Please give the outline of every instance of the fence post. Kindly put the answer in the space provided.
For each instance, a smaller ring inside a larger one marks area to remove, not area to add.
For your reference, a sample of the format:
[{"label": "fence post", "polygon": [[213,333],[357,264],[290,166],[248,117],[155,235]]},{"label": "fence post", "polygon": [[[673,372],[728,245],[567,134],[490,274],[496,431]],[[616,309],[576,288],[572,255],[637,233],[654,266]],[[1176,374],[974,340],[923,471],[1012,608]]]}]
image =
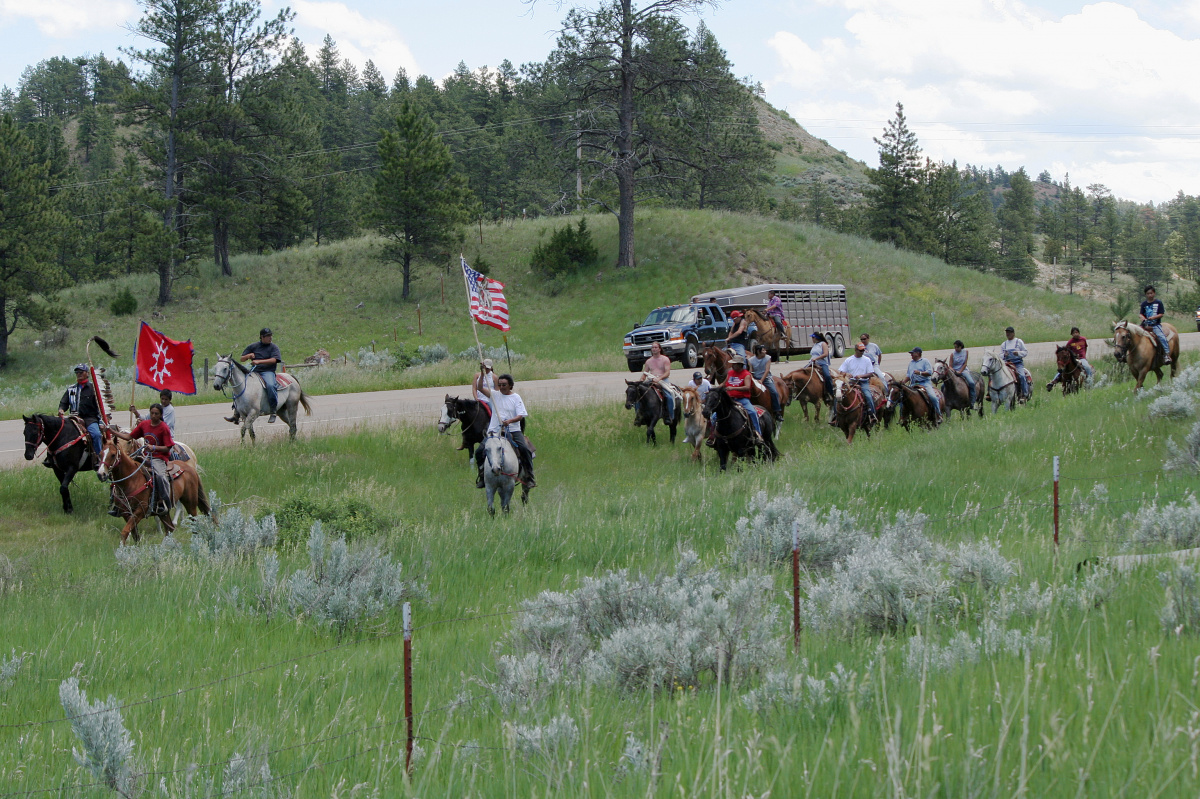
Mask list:
[{"label": "fence post", "polygon": [[204,375],[203,382],[206,386],[208,384],[209,364],[209,359],[206,357],[204,360]]},{"label": "fence post", "polygon": [[799,555],[799,520],[795,520],[793,524],[792,558],[793,586],[793,614],[794,650],[798,651],[800,640],[800,578]]},{"label": "fence post", "polygon": [[406,753],[405,770],[406,774],[410,774],[414,739],[413,726],[412,680],[412,639],[411,606],[406,601],[403,605],[403,621],[404,629],[403,652],[404,704],[407,731],[406,738]]},{"label": "fence post", "polygon": [[1059,544],[1060,515],[1059,496],[1059,456],[1053,456],[1053,530],[1055,551],[1057,552]]}]

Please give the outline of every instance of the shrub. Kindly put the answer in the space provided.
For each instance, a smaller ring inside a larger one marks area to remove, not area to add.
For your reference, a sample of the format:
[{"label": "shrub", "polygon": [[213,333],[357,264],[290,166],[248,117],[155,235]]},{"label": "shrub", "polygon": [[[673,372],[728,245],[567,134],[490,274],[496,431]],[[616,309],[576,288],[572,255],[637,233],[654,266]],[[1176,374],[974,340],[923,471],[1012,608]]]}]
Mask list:
[{"label": "shrub", "polygon": [[1176,419],[1192,418],[1196,412],[1196,407],[1194,398],[1186,392],[1178,391],[1173,391],[1168,394],[1159,397],[1152,402],[1148,409],[1148,414],[1151,419],[1161,418]]},{"label": "shrub", "polygon": [[985,657],[990,660],[999,655],[1014,657],[1030,652],[1047,650],[1050,644],[1049,636],[1005,628],[989,618],[983,624],[978,635],[973,637],[967,631],[958,631],[945,646],[927,639],[919,633],[910,638],[907,645],[906,666],[911,673],[918,674],[926,670],[933,672],[950,670],[966,663],[978,663]]},{"label": "shrub", "polygon": [[579,740],[579,726],[568,716],[564,714],[552,719],[546,725],[525,725],[513,724],[511,730],[514,747],[518,753],[527,758],[539,757],[549,760],[566,760]]},{"label": "shrub", "polygon": [[801,659],[800,673],[793,674],[781,671],[768,673],[760,686],[742,696],[742,702],[751,711],[764,713],[774,709],[780,709],[790,712],[803,711],[813,715],[832,707],[852,701],[860,705],[870,700],[870,687],[867,679],[861,679],[856,672],[847,670],[840,662],[824,679],[808,674],[809,664],[807,659]]},{"label": "shrub", "polygon": [[948,555],[949,574],[953,580],[962,583],[978,584],[981,588],[988,590],[1006,585],[1015,574],[1015,563],[1003,557],[1000,553],[998,544],[993,544],[986,538],[979,544],[960,543],[957,548]]},{"label": "shrub", "polygon": [[1172,502],[1161,508],[1155,503],[1141,509],[1131,518],[1134,526],[1132,545],[1147,547],[1165,544],[1177,549],[1193,548],[1200,545],[1200,506],[1194,496],[1189,496],[1185,504]]},{"label": "shrub", "polygon": [[60,684],[60,701],[71,723],[72,730],[81,743],[81,749],[72,749],[75,760],[97,780],[125,797],[133,797],[137,791],[134,755],[134,743],[130,734],[124,726],[118,700],[111,695],[105,702],[89,703],[85,692],[80,689],[77,678],[71,677]]},{"label": "shrub", "polygon": [[138,302],[127,286],[119,293],[115,297],[111,302],[109,306],[111,313],[115,316],[129,316],[135,314],[138,309]]},{"label": "shrub", "polygon": [[587,227],[586,218],[580,218],[577,227],[573,228],[569,223],[563,229],[555,229],[546,243],[537,245],[533,253],[530,264],[533,272],[540,277],[547,279],[557,278],[593,265],[599,257],[599,253],[592,240],[591,234]]},{"label": "shrub", "polygon": [[397,524],[396,520],[381,513],[376,507],[361,497],[349,496],[328,499],[305,496],[300,496],[285,500],[276,513],[279,530],[279,545],[281,549],[289,551],[297,547],[306,540],[314,522],[320,522],[329,533],[352,541],[391,529]]},{"label": "shrub", "polygon": [[[514,362],[523,361],[526,356],[515,351],[506,351],[504,347],[487,346],[482,348],[483,358],[492,360],[499,367],[510,359]],[[479,351],[475,348],[469,348],[453,356],[457,359],[475,363],[479,362]]]},{"label": "shrub", "polygon": [[1168,440],[1167,445],[1169,457],[1164,466],[1164,471],[1183,471],[1193,473],[1200,472],[1200,422],[1197,422],[1185,437],[1183,445],[1177,445],[1173,438]]},{"label": "shrub", "polygon": [[1172,571],[1160,573],[1159,578],[1166,591],[1166,603],[1160,614],[1161,621],[1166,632],[1197,634],[1200,630],[1200,580],[1192,566],[1178,565]]},{"label": "shrub", "polygon": [[11,687],[24,664],[27,657],[27,652],[18,656],[13,649],[11,657],[6,658],[0,655],[0,693]]},{"label": "shrub", "polygon": [[[361,347],[358,352],[356,363],[357,367],[361,369],[380,371],[395,368],[400,359],[391,354],[387,348],[375,351],[369,347]],[[408,364],[401,364],[402,369]]]},{"label": "shrub", "polygon": [[439,343],[428,345],[419,345],[416,354],[413,359],[413,365],[420,366],[433,364],[448,360],[453,358],[447,346]]},{"label": "shrub", "polygon": [[827,569],[850,554],[865,535],[856,528],[855,519],[843,511],[832,509],[822,516],[809,508],[799,493],[768,500],[765,492],[759,491],[749,505],[757,511],[752,517],[738,519],[730,545],[735,562],[751,564],[762,567],[772,563],[790,561],[793,543],[793,526],[799,525],[800,564],[815,569]]},{"label": "shrub", "polygon": [[260,521],[251,516],[245,517],[239,508],[222,506],[214,491],[209,491],[212,516],[188,517],[185,522],[191,533],[190,549],[196,558],[207,561],[252,559],[260,550],[274,548],[278,533],[275,516],[269,514]]}]

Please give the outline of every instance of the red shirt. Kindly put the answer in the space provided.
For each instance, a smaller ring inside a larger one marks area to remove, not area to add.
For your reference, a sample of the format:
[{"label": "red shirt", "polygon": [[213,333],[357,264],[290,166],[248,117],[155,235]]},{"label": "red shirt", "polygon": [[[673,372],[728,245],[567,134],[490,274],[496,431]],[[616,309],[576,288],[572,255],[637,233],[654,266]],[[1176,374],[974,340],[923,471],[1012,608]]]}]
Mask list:
[{"label": "red shirt", "polygon": [[[148,420],[141,420],[130,432],[131,438],[145,438],[147,442],[155,446],[164,446],[170,448],[175,445],[169,428],[164,421],[155,426]],[[169,452],[154,451],[151,456],[169,462]]]},{"label": "red shirt", "polygon": [[749,371],[743,367],[739,371],[731,368],[728,374],[725,384],[726,389],[729,396],[736,399],[744,398],[749,399],[751,395],[751,379]]},{"label": "red shirt", "polygon": [[1088,345],[1086,338],[1079,336],[1071,338],[1066,345],[1075,354],[1078,359],[1086,359]]}]

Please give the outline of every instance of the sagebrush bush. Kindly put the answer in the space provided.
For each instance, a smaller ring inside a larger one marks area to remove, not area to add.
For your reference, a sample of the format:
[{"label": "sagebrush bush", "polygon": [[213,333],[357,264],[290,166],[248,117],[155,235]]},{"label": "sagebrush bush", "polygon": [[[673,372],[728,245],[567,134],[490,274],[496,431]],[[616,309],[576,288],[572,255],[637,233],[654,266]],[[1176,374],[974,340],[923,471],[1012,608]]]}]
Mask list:
[{"label": "sagebrush bush", "polygon": [[552,719],[544,725],[531,725],[511,724],[511,731],[514,749],[525,758],[540,758],[553,761],[564,761],[569,757],[579,740],[579,728],[575,721],[564,714]]},{"label": "sagebrush bush", "polygon": [[369,347],[360,347],[355,363],[359,369],[381,371],[395,368],[399,362],[401,368],[407,367],[409,359],[405,356],[402,363],[400,358],[390,353],[389,349],[385,348],[377,351],[373,350]]},{"label": "sagebrush bush", "polygon": [[77,678],[71,677],[60,684],[60,701],[82,748],[72,748],[74,759],[99,782],[127,797],[133,797],[138,791],[133,740],[122,719],[119,700],[112,696],[103,702],[89,703],[85,692],[79,687]]},{"label": "sagebrush bush", "polygon": [[416,353],[412,360],[413,366],[429,365],[438,363],[449,360],[453,357],[446,345],[439,343],[428,345],[419,345]]},{"label": "sagebrush bush", "polygon": [[1132,540],[1128,546],[1156,546],[1164,544],[1181,549],[1200,546],[1200,505],[1194,496],[1189,496],[1186,501],[1181,503],[1171,502],[1160,508],[1156,502],[1138,510],[1131,520],[1133,525]]},{"label": "sagebrush bush", "polygon": [[0,692],[3,692],[12,686],[18,674],[24,665],[27,657],[29,653],[23,653],[18,655],[14,648],[10,657],[0,656]]},{"label": "sagebrush bush", "polygon": [[529,264],[533,272],[540,277],[548,279],[556,278],[593,265],[599,257],[599,253],[593,241],[585,218],[580,218],[576,227],[572,227],[569,223],[563,228],[554,230],[546,243],[536,245]]},{"label": "sagebrush bush", "polygon": [[1184,391],[1173,391],[1155,399],[1148,408],[1148,414],[1151,419],[1161,418],[1174,419],[1192,418],[1196,414],[1196,405],[1195,398],[1190,394]]},{"label": "sagebrush bush", "polygon": [[277,543],[278,529],[274,515],[268,515],[259,520],[252,516],[245,516],[238,507],[222,505],[214,491],[209,491],[209,500],[212,516],[185,517],[185,526],[191,531],[190,548],[194,556],[204,561],[253,559],[260,550],[273,548]]},{"label": "sagebrush bush", "polygon": [[800,564],[813,569],[827,569],[850,554],[865,535],[857,526],[856,519],[843,511],[832,508],[823,515],[811,509],[799,493],[768,499],[766,492],[759,491],[749,503],[755,511],[753,516],[739,518],[729,544],[735,562],[761,566],[791,560],[792,555],[794,526],[799,525]]},{"label": "sagebrush bush", "polygon": [[781,710],[791,713],[802,711],[810,715],[816,715],[830,708],[852,702],[862,707],[870,700],[871,693],[869,681],[839,663],[824,677],[817,677],[811,674],[808,660],[802,658],[798,672],[773,671],[767,674],[759,686],[743,695],[741,699],[746,708],[754,712],[764,713],[773,710]]},{"label": "sagebrush bush", "polygon": [[[486,346],[482,348],[483,358],[493,360],[497,372],[503,372],[508,360],[515,362],[524,360],[526,356],[522,353],[505,349],[504,347]],[[475,348],[469,348],[457,354],[456,359],[474,363],[479,362],[479,351]]]},{"label": "sagebrush bush", "polygon": [[1197,422],[1185,437],[1182,445],[1176,444],[1174,437],[1167,441],[1168,458],[1164,465],[1164,471],[1182,471],[1192,473],[1200,472],[1200,422]]},{"label": "sagebrush bush", "polygon": [[1035,632],[1004,628],[994,620],[988,618],[981,626],[978,634],[974,636],[962,630],[955,633],[945,645],[925,638],[921,633],[917,633],[907,641],[906,666],[910,673],[918,674],[926,670],[933,672],[950,670],[967,663],[978,663],[985,657],[991,660],[999,656],[1019,657],[1028,652],[1042,652],[1050,647],[1050,637]]},{"label": "sagebrush bush", "polygon": [[978,544],[959,543],[957,548],[948,553],[948,571],[951,578],[959,583],[974,583],[986,590],[1005,586],[1016,574],[1015,563],[1003,557],[1000,553],[998,544],[993,544],[986,538]]},{"label": "sagebrush bush", "polygon": [[1160,618],[1165,631],[1178,634],[1185,632],[1192,635],[1200,634],[1200,578],[1193,567],[1186,565],[1178,565],[1171,570],[1160,574],[1159,578],[1166,591],[1166,602],[1160,614]]}]

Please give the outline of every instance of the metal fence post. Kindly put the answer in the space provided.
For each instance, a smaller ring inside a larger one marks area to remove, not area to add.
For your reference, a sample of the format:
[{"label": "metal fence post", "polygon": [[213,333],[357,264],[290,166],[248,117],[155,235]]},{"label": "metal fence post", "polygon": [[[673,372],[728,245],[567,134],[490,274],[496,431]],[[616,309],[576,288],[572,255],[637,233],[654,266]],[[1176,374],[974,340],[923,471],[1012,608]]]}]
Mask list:
[{"label": "metal fence post", "polygon": [[1059,456],[1053,456],[1053,533],[1055,552],[1057,553],[1059,542],[1060,520],[1059,487]]},{"label": "metal fence post", "polygon": [[407,732],[406,739],[406,755],[405,768],[406,774],[411,774],[411,764],[414,740],[413,723],[412,680],[412,639],[411,606],[406,601],[403,605],[403,623],[404,629],[403,652],[404,706]]},{"label": "metal fence post", "polygon": [[793,577],[793,614],[794,648],[798,652],[800,640],[800,576],[799,553],[799,521],[795,520],[793,525],[792,567]]}]

